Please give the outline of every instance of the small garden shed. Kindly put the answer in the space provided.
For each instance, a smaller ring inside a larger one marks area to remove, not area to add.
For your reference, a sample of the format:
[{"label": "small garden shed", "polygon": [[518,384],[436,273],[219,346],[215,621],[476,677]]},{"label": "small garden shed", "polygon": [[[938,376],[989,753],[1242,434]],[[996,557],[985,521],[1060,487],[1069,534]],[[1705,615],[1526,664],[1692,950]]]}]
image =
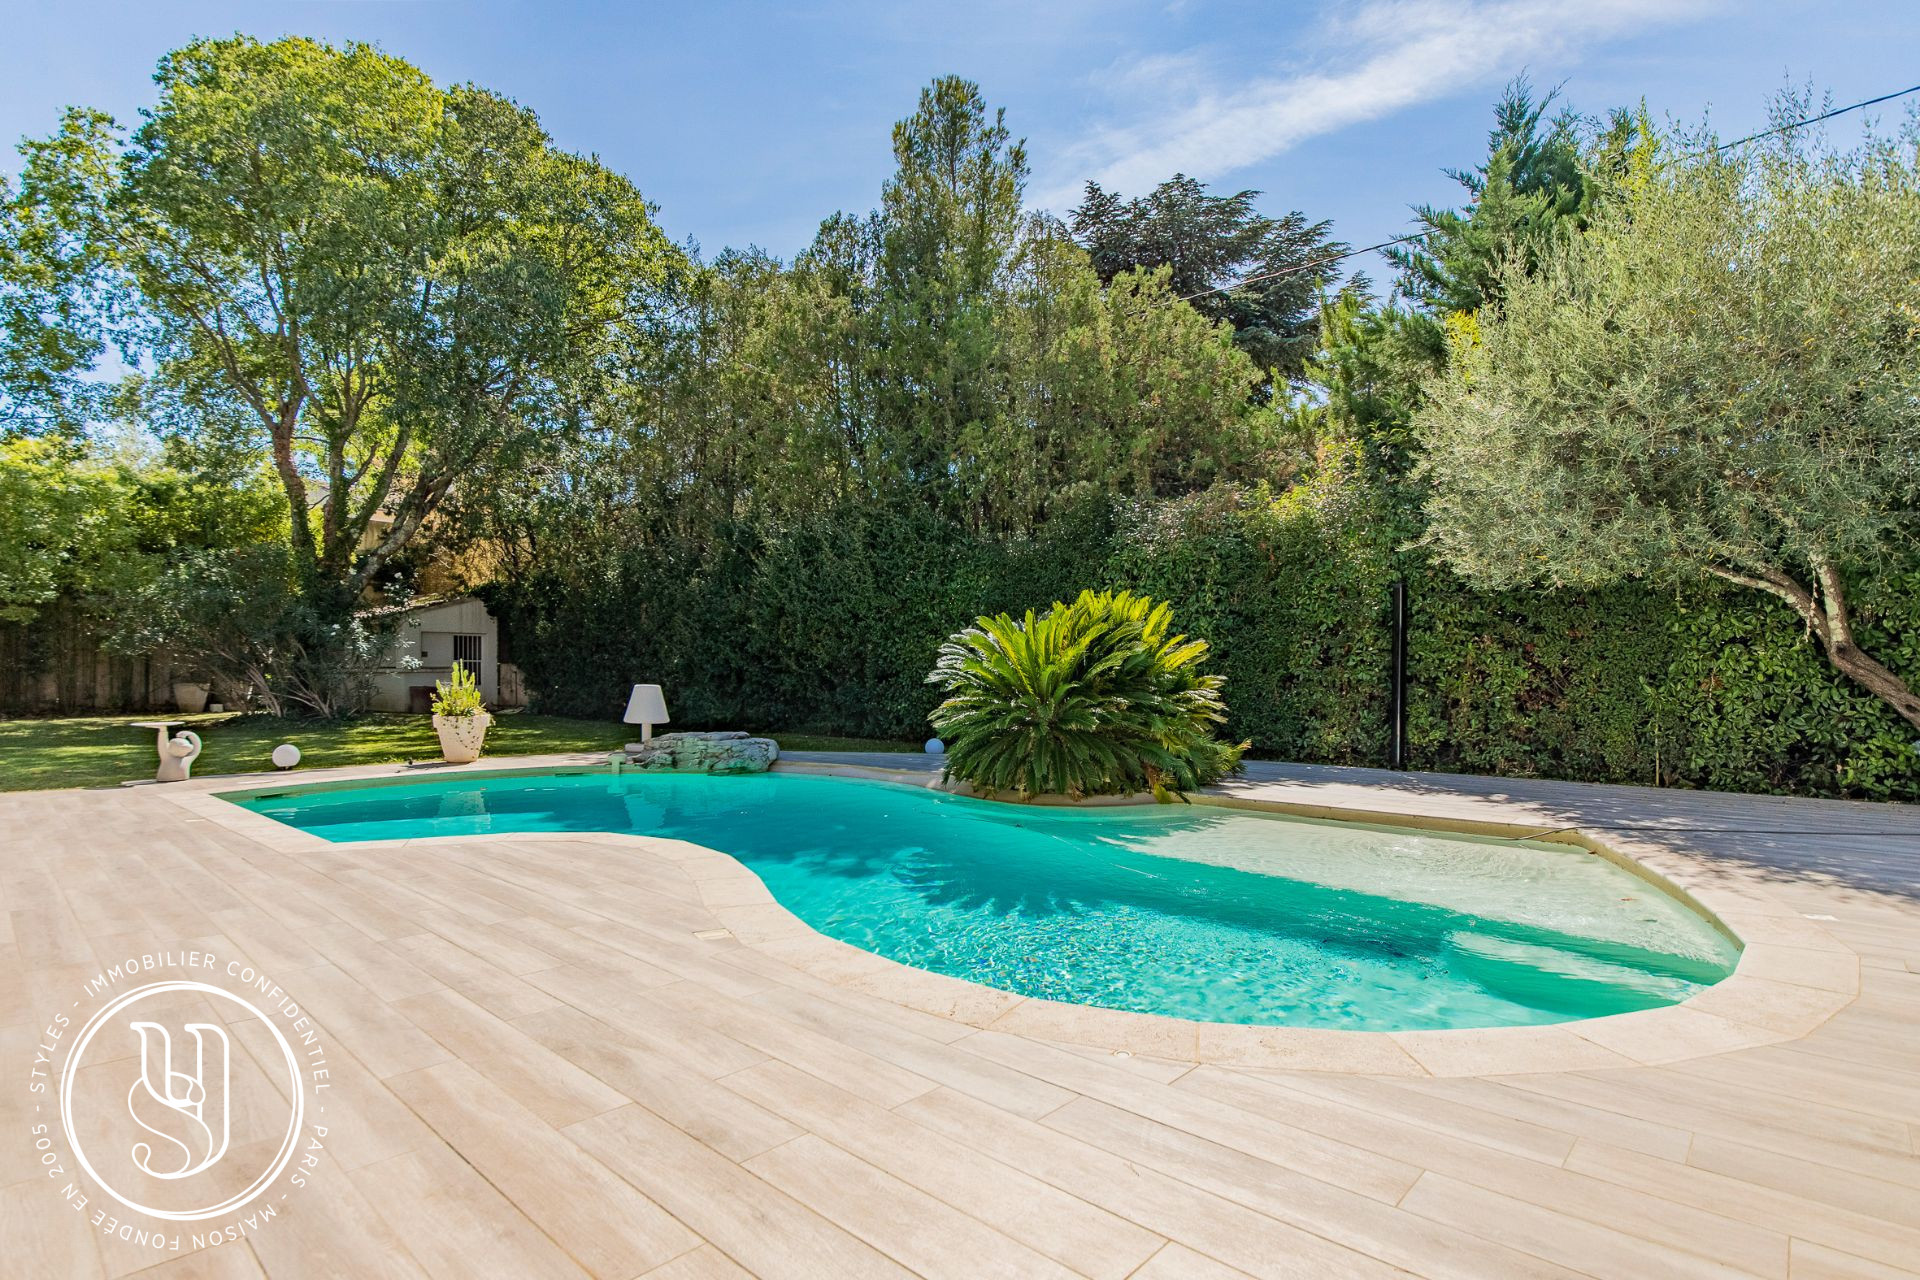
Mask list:
[{"label": "small garden shed", "polygon": [[470,596],[424,598],[408,606],[385,663],[374,675],[370,709],[395,712],[425,711],[436,681],[447,680],[455,663],[465,666],[475,676],[487,705],[500,706],[499,637],[497,622],[480,599]]}]

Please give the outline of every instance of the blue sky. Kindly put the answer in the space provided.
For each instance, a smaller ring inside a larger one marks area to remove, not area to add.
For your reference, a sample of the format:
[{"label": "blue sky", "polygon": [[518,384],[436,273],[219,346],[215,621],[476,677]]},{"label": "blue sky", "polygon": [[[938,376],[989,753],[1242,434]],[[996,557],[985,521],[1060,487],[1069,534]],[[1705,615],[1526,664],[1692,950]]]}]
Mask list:
[{"label": "blue sky", "polygon": [[1130,195],[1181,169],[1224,189],[1261,188],[1264,207],[1333,218],[1338,236],[1365,244],[1403,230],[1410,203],[1456,199],[1443,168],[1471,164],[1483,151],[1490,104],[1504,80],[1524,70],[1584,111],[1646,99],[1656,113],[1695,119],[1704,111],[1730,136],[1763,125],[1766,95],[1788,83],[1812,82],[1842,104],[1920,82],[1920,6],[1905,0],[1823,3],[1780,0],[1344,0],[1334,3],[1078,0],[815,4],[407,3],[88,3],[9,0],[0,10],[0,136],[46,132],[66,103],[99,105],[128,120],[151,98],[150,72],[161,52],[199,33],[371,40],[445,82],[473,80],[534,107],[563,147],[597,154],[638,182],[675,238],[694,237],[707,251],[751,242],[790,256],[834,209],[868,210],[891,166],[887,133],[931,77],[952,71],[977,80],[1028,144],[1034,170],[1029,203],[1064,211],[1090,175]]}]

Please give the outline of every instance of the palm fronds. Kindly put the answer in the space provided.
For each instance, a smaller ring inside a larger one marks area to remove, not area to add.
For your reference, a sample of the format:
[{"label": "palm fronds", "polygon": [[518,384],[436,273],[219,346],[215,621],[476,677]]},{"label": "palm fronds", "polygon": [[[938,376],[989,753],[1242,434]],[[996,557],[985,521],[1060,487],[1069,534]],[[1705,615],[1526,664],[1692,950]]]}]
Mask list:
[{"label": "palm fronds", "polygon": [[1165,799],[1208,784],[1235,770],[1244,745],[1230,746],[1213,737],[1213,728],[1224,721],[1223,678],[1200,670],[1209,645],[1172,632],[1170,605],[1132,592],[1083,592],[1070,604],[1056,602],[1045,614],[983,616],[942,645],[930,680],[949,695],[929,718],[948,743],[947,773],[989,790],[1082,796],[1153,791]]}]

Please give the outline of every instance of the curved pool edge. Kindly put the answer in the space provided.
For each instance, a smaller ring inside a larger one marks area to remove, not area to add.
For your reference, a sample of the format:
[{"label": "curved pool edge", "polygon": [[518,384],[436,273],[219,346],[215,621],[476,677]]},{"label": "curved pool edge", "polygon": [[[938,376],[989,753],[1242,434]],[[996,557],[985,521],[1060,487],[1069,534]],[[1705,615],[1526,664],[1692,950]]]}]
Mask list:
[{"label": "curved pool edge", "polygon": [[[1507,821],[1424,815],[1400,809],[1275,802],[1218,791],[1194,796],[1196,802],[1250,810],[1450,832],[1556,840],[1589,849],[1676,895],[1733,937],[1743,949],[1733,974],[1680,1004],[1577,1021],[1520,1027],[1378,1032],[1203,1022],[1028,997],[905,965],[821,934],[778,903],[757,874],[726,852],[676,839],[614,832],[514,832],[511,841],[583,842],[640,849],[679,866],[710,916],[738,942],[813,979],[971,1028],[1123,1054],[1204,1064],[1369,1075],[1460,1077],[1661,1065],[1801,1039],[1853,1001],[1859,992],[1857,952],[1757,884],[1714,873],[1694,858],[1639,841],[1566,827],[1547,832]],[[283,785],[307,789],[420,779],[422,771],[401,765],[317,771],[294,780],[278,774],[229,776],[165,794],[197,815],[281,848],[340,850],[340,846],[226,801]],[[432,770],[432,776],[466,773],[495,776],[604,767],[604,757],[557,756],[488,761]],[[827,762],[782,761],[776,769],[938,787],[937,773]],[[1846,974],[1820,973],[1821,986],[1795,980],[1809,951],[1850,959]],[[360,850],[498,841],[500,835],[480,834],[354,844]]]},{"label": "curved pool edge", "polygon": [[[1601,857],[1684,904],[1738,947],[1744,947],[1741,936],[1689,891],[1654,868],[1573,826],[1549,828],[1494,820],[1414,815],[1392,810],[1269,800],[1237,796],[1221,790],[1192,793],[1188,801],[1199,805],[1291,817],[1381,826],[1423,833],[1443,833],[1562,844],[1582,849]],[[1039,795],[1024,800],[1008,794],[982,791],[967,784],[949,785],[938,772],[806,761],[776,763],[777,771],[849,777],[923,787],[996,804],[1075,808],[1145,807],[1162,803],[1149,793],[1074,799],[1061,795]]]}]

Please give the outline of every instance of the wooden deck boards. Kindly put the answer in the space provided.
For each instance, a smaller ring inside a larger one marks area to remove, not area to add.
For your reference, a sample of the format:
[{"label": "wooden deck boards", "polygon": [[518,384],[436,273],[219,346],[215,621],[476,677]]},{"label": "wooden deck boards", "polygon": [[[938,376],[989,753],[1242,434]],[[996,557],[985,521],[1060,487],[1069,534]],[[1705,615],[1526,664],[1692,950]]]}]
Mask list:
[{"label": "wooden deck boards", "polygon": [[40,1021],[84,975],[136,949],[201,945],[266,969],[319,1018],[336,1061],[336,1132],[312,1185],[251,1239],[181,1256],[125,1245],[63,1208],[20,1148],[28,1118],[23,1089],[0,1102],[0,1231],[7,1275],[307,1276],[1047,1276],[1758,1276],[1773,1280],[1920,1275],[1920,820],[1912,808],[1255,765],[1239,793],[1496,821],[1612,825],[1707,868],[1758,882],[1845,945],[1778,979],[1817,988],[1834,964],[1858,965],[1859,998],[1800,1040],[1650,1066],[1449,1079],[1247,1069],[1053,1043],[1035,1034],[954,1022],[806,972],[733,937],[695,937],[719,926],[690,880],[698,865],[581,842],[283,848],[210,820],[156,788],[0,795],[0,1050],[20,1080]]}]

